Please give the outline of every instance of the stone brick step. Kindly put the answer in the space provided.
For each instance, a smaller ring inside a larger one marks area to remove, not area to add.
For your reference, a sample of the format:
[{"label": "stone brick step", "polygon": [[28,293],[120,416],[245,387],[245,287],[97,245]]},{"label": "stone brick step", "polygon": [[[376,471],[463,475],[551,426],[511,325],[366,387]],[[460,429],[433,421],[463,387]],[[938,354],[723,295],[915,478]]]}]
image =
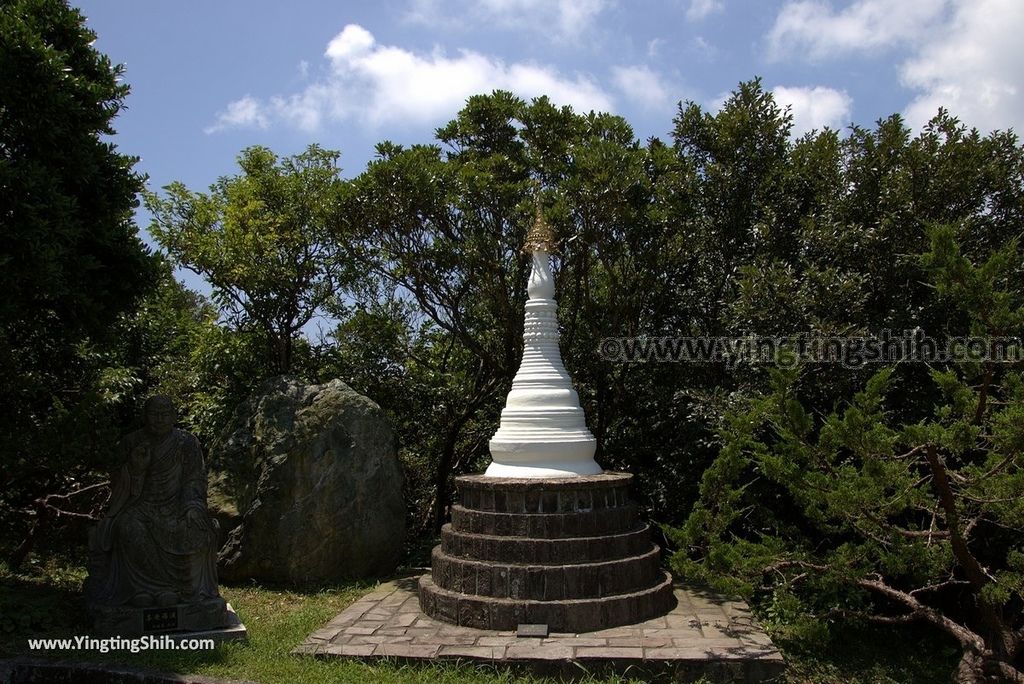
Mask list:
[{"label": "stone brick step", "polygon": [[630,503],[625,505],[570,513],[505,513],[471,510],[459,505],[452,506],[452,529],[459,532],[497,536],[529,537],[547,539],[622,534],[637,527],[637,506]]},{"label": "stone brick step", "polygon": [[627,473],[603,473],[599,475],[567,478],[497,478],[478,475],[459,476],[456,480],[461,504],[465,509],[503,513],[567,513],[622,506],[629,502],[629,490],[633,476]]},{"label": "stone brick step", "polygon": [[455,593],[436,586],[429,575],[423,575],[419,581],[419,599],[422,612],[436,619],[467,627],[505,631],[515,630],[520,623],[547,624],[551,632],[579,633],[636,623],[664,614],[674,607],[675,601],[670,575],[662,572],[658,581],[648,588],[632,593],[599,598],[543,601],[521,600]]},{"label": "stone brick step", "polygon": [[440,546],[435,547],[432,554],[432,577],[436,585],[449,591],[502,598],[546,601],[568,599],[597,598],[633,592],[656,583],[660,576],[660,549],[648,541],[648,547],[644,553],[624,558],[592,563],[553,565],[531,565],[511,563],[482,562],[449,556],[443,553]]},{"label": "stone brick step", "polygon": [[474,560],[529,564],[556,564],[594,562],[637,555],[648,549],[651,542],[650,527],[646,524],[642,524],[633,530],[619,534],[551,539],[537,539],[528,537],[502,536],[467,533],[454,530],[450,523],[442,527],[441,548],[446,555]]}]

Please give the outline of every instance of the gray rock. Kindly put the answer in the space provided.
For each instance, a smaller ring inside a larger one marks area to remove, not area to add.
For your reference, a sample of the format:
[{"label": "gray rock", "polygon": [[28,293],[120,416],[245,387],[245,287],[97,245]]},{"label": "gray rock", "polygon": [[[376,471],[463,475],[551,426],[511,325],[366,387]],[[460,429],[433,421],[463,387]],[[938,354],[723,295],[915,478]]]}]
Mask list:
[{"label": "gray rock", "polygon": [[405,507],[402,494],[403,477],[398,460],[395,435],[380,406],[337,379],[323,385],[306,385],[294,378],[280,377],[268,380],[259,391],[237,409],[231,424],[211,451],[216,472],[211,478],[211,498],[227,509],[234,505],[242,516],[240,524],[232,530],[219,555],[220,577],[231,582],[251,579],[301,585],[317,584],[380,575],[393,571],[405,541]]}]

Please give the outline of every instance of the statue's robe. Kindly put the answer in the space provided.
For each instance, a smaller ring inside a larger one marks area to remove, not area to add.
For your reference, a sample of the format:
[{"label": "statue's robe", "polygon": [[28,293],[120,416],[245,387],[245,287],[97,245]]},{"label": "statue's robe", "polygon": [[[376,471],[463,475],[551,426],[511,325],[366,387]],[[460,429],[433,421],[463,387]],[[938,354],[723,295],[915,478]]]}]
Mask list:
[{"label": "statue's robe", "polygon": [[[207,480],[199,441],[191,434],[174,428],[165,439],[157,444],[146,430],[140,430],[125,437],[119,447],[124,464],[114,482],[108,511],[96,530],[94,543],[106,558],[104,572],[91,583],[91,602],[110,606],[125,605],[141,592],[153,596],[173,592],[181,603],[217,597],[216,564],[217,529],[207,513]],[[145,473],[131,473],[130,456],[138,446],[149,447],[150,461]],[[185,516],[189,510],[197,510],[202,522],[198,525],[188,523]]]}]

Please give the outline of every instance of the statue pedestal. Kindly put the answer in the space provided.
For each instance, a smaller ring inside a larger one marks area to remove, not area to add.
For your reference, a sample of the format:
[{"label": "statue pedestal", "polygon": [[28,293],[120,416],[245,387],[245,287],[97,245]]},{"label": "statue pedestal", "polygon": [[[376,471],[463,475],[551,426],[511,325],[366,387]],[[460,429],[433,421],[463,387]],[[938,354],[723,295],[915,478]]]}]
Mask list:
[{"label": "statue pedestal", "polygon": [[129,605],[119,606],[91,605],[90,611],[94,619],[94,629],[96,634],[108,636],[118,635],[124,637],[161,634],[173,634],[177,632],[199,632],[223,629],[230,626],[241,624],[223,598],[218,597],[193,603],[181,603],[169,606],[138,607]]},{"label": "statue pedestal", "polygon": [[671,576],[660,569],[660,550],[651,540],[648,526],[637,521],[637,507],[627,497],[632,474],[606,472],[595,475],[549,478],[506,478],[477,475],[457,477],[460,503],[452,508],[452,523],[443,526],[442,543],[432,553],[432,572],[419,580],[419,599],[423,612],[439,620],[463,626],[502,631],[515,630],[519,624],[546,624],[551,632],[585,632],[639,622],[668,612],[674,604]]}]

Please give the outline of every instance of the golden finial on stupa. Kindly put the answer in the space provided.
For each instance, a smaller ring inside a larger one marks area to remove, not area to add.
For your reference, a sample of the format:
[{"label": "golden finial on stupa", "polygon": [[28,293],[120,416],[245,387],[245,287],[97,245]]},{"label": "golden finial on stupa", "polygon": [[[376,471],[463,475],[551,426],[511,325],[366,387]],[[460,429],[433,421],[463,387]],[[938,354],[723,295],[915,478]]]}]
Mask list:
[{"label": "golden finial on stupa", "polygon": [[541,205],[539,193],[537,196],[534,222],[526,237],[526,239],[523,249],[527,252],[543,251],[551,253],[555,250],[556,241],[554,232],[544,217]]}]

